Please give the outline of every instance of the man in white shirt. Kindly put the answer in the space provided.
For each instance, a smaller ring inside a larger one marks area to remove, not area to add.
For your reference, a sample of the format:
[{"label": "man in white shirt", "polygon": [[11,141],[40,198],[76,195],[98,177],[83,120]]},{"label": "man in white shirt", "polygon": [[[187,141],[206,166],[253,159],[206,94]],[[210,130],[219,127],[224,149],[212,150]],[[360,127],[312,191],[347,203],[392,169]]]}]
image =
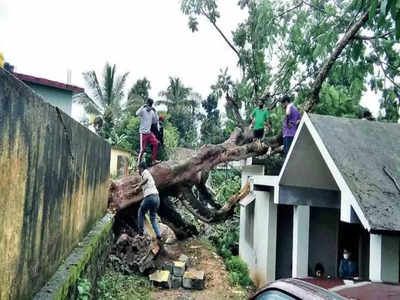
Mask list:
[{"label": "man in white shirt", "polygon": [[143,235],[144,222],[144,218],[148,210],[150,213],[150,219],[154,230],[158,240],[161,240],[161,236],[159,227],[156,220],[156,216],[160,203],[159,194],[157,189],[153,178],[151,174],[147,169],[146,165],[142,162],[138,166],[139,173],[142,177],[142,180],[134,192],[138,192],[141,187],[143,191],[144,200],[142,202],[138,211],[138,234]]},{"label": "man in white shirt", "polygon": [[159,143],[155,136],[151,131],[151,127],[153,123],[158,123],[158,117],[155,111],[156,110],[152,107],[153,103],[153,99],[148,98],[146,104],[142,106],[137,110],[136,115],[140,117],[140,125],[139,129],[140,137],[140,150],[138,158],[138,164],[140,164],[145,150],[148,143],[152,144],[153,148],[152,153],[152,164],[154,165],[160,162],[156,160]]}]

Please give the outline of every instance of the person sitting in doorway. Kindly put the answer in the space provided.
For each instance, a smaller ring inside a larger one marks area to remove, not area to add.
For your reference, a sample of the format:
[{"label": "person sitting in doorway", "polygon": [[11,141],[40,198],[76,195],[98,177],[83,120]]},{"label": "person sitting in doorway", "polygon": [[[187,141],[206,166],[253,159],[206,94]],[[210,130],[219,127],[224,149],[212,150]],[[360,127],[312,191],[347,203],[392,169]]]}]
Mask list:
[{"label": "person sitting in doorway", "polygon": [[269,120],[269,114],[268,110],[263,108],[264,104],[263,100],[259,99],[258,102],[258,107],[255,108],[251,114],[251,118],[252,122],[251,125],[253,128],[253,132],[254,140],[258,140],[258,141],[262,140],[262,139],[264,135],[264,131],[265,127],[269,129],[271,128]]},{"label": "person sitting in doorway", "polygon": [[316,278],[320,278],[320,279],[324,278],[325,273],[323,265],[321,263],[317,263],[315,267],[315,276]]},{"label": "person sitting in doorway", "polygon": [[343,259],[341,259],[339,267],[339,277],[342,278],[353,278],[357,276],[357,265],[355,262],[351,261],[351,252],[346,249],[344,249],[343,254]]}]

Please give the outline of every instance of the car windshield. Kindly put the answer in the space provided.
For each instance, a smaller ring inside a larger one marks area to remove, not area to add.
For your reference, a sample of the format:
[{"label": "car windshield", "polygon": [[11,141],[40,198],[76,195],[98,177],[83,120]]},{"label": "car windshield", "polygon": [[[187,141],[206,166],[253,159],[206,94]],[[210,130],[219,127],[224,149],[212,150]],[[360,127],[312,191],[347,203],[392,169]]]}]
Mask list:
[{"label": "car windshield", "polygon": [[255,300],[296,300],[296,298],[295,298],[277,290],[268,290],[264,292],[256,296]]}]

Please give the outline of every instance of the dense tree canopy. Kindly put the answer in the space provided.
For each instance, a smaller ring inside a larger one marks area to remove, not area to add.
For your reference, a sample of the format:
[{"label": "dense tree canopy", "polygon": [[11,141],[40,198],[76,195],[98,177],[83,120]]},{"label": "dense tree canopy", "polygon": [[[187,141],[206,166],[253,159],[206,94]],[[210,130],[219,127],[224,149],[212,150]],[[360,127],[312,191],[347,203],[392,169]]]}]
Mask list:
[{"label": "dense tree canopy", "polygon": [[169,77],[169,85],[166,91],[160,91],[160,95],[164,99],[157,101],[157,104],[165,105],[170,118],[169,120],[174,127],[179,131],[179,145],[185,147],[194,148],[197,144],[197,130],[199,114],[198,110],[201,100],[201,96],[193,91],[191,88],[185,86],[182,82],[180,78]]},{"label": "dense tree canopy", "polygon": [[134,84],[129,91],[127,100],[126,109],[130,113],[134,115],[137,110],[145,101],[149,96],[149,92],[151,88],[151,85],[149,80],[145,77],[142,79],[138,79]]},{"label": "dense tree canopy", "polygon": [[[270,100],[270,105],[274,108],[274,99],[284,94],[295,94],[297,104],[301,106],[311,98],[317,99],[318,105],[313,109],[317,113],[357,117],[363,110],[359,104],[362,95],[369,87],[378,92],[382,105],[391,116],[395,110],[394,103],[398,105],[399,59],[399,49],[398,37],[400,28],[399,23],[400,7],[396,1],[378,1],[372,1],[350,0],[308,0],[279,1],[265,0],[261,1],[243,0],[237,4],[248,12],[248,18],[234,30],[230,40],[219,28],[217,23],[221,13],[218,9],[217,0],[182,0],[182,12],[189,16],[189,26],[192,31],[198,30],[199,22],[198,17],[203,16],[216,28],[238,59],[238,64],[242,72],[242,78],[234,83],[226,70],[221,73],[214,88],[218,96],[225,95],[228,99],[228,110],[233,108],[244,109],[247,117],[257,98],[264,98]],[[361,29],[345,45],[339,56],[333,60],[325,80],[319,82],[316,77],[326,60],[330,56],[342,37],[357,20],[362,20]],[[229,117],[236,119],[238,125],[242,125],[236,115],[228,112]],[[265,97],[269,92],[273,97]],[[315,88],[314,84],[321,85]]]},{"label": "dense tree canopy", "polygon": [[201,144],[217,144],[221,143],[226,140],[229,136],[226,130],[223,129],[219,110],[217,107],[218,103],[217,97],[213,94],[212,94],[207,97],[207,99],[202,101],[202,106],[205,111],[205,115],[200,118],[202,119],[200,131],[201,135]]},{"label": "dense tree canopy", "polygon": [[[278,99],[285,94],[293,95],[297,104],[303,111],[342,116],[355,117],[366,116],[366,110],[359,105],[363,93],[369,89],[376,91],[384,109],[380,117],[393,120],[398,104],[399,65],[398,18],[399,9],[396,1],[330,0],[291,0],[283,1],[261,0],[240,0],[238,5],[249,13],[246,20],[234,30],[232,36],[225,35],[218,25],[220,14],[216,0],[182,0],[182,12],[189,17],[189,28],[197,31],[200,24],[198,17],[204,17],[213,26],[237,58],[242,78],[233,81],[228,69],[222,70],[212,88],[213,97],[204,102],[204,108],[211,118],[216,116],[216,100],[224,96],[227,104],[228,127],[233,131],[228,140],[216,145],[205,145],[179,161],[167,161],[153,166],[150,170],[160,192],[161,203],[160,216],[181,238],[193,234],[197,231],[182,219],[169,198],[174,197],[192,214],[204,222],[219,222],[232,216],[235,205],[249,192],[249,184],[245,184],[241,192],[227,201],[221,206],[206,185],[207,172],[218,164],[266,154],[266,165],[280,151],[281,137],[279,130],[282,118],[282,110],[275,108]],[[110,190],[110,202],[121,209],[131,206],[125,216],[134,216],[143,195],[132,187],[141,179],[136,175],[114,182]],[[273,130],[261,143],[253,141],[253,135],[248,126],[248,116],[258,99],[266,100],[271,111]],[[181,109],[191,109],[186,105],[176,105],[183,100],[190,100],[190,90],[172,80],[170,86],[164,93],[170,115]],[[189,127],[178,125],[179,118],[171,121],[183,135]],[[239,125],[235,130],[231,124]]]}]

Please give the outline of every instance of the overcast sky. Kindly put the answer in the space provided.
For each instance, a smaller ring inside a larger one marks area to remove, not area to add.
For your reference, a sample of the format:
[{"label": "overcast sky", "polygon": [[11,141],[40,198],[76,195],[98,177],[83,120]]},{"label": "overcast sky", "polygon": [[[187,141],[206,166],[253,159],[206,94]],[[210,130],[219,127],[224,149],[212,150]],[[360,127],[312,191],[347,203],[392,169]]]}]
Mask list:
[{"label": "overcast sky", "polygon": [[[220,68],[229,67],[234,76],[238,75],[236,56],[206,20],[200,19],[199,32],[193,33],[187,28],[187,17],[181,14],[179,0],[117,0],[111,1],[107,0],[0,0],[0,51],[4,54],[5,60],[16,66],[17,72],[45,78],[66,83],[68,69],[72,69],[72,84],[85,87],[81,73],[90,70],[101,72],[106,61],[117,65],[120,72],[130,72],[127,88],[131,87],[136,80],[145,76],[151,81],[151,96],[157,98],[160,91],[167,89],[169,76],[180,77],[186,86],[190,86],[204,97],[208,95],[211,84],[215,83]],[[219,4],[222,17],[219,22],[220,27],[230,37],[230,33],[245,16],[245,12],[241,11],[234,0],[219,0]],[[369,106],[376,115],[377,110],[376,103],[369,97]]]}]

